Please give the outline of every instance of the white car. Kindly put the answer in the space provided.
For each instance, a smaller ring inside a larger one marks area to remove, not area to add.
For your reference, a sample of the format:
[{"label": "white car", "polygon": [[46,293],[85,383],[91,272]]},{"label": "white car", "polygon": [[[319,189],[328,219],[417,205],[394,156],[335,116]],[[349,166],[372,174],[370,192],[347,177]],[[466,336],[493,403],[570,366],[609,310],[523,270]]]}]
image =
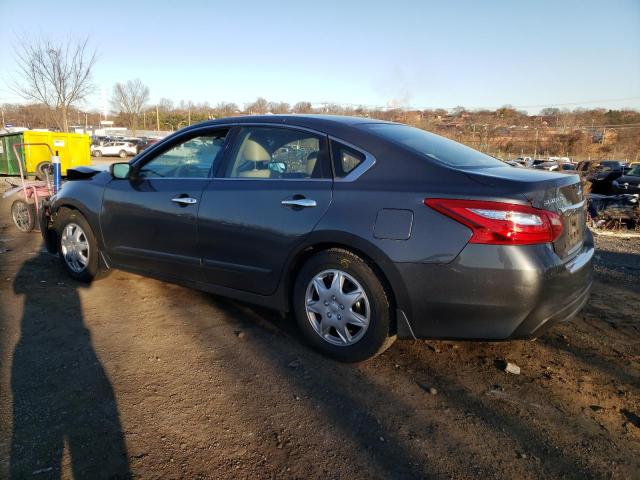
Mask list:
[{"label": "white car", "polygon": [[92,155],[96,157],[105,156],[118,156],[121,158],[125,158],[128,156],[134,156],[138,153],[134,144],[127,142],[118,141],[114,142],[109,142],[103,145],[93,146],[91,148]]}]

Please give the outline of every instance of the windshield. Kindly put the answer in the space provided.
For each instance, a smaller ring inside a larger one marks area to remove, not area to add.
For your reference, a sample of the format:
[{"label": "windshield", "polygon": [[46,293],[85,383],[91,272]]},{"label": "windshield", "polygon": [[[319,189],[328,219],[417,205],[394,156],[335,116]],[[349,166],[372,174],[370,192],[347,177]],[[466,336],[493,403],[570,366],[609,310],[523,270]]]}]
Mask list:
[{"label": "windshield", "polygon": [[362,125],[368,130],[390,141],[406,147],[426,157],[451,166],[460,167],[494,167],[505,166],[501,161],[458,143],[420,129],[398,124],[389,124],[374,123]]},{"label": "windshield", "polygon": [[626,174],[626,175],[639,176],[640,176],[640,165],[639,165],[632,167]]}]

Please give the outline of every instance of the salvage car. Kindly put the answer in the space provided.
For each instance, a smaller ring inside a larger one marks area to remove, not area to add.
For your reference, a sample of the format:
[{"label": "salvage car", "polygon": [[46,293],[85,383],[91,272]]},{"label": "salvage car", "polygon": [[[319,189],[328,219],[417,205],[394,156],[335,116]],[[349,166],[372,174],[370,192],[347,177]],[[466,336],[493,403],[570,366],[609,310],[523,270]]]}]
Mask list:
[{"label": "salvage car", "polygon": [[342,361],[362,361],[382,352],[397,338],[430,338],[499,340],[536,337],[555,324],[572,318],[587,301],[592,277],[593,238],[586,227],[583,193],[578,176],[517,168],[455,142],[406,125],[361,118],[305,115],[268,115],[214,120],[188,127],[149,147],[129,162],[113,163],[107,173],[79,167],[46,208],[41,227],[49,251],[59,253],[61,264],[73,279],[90,282],[114,267],[292,313],[308,342],[319,351]]},{"label": "salvage car", "polygon": [[640,193],[640,164],[635,164],[625,174],[612,181],[611,188],[613,194],[631,194]]},{"label": "salvage car", "polygon": [[104,145],[91,146],[91,154],[96,157],[107,156],[118,156],[121,158],[125,158],[128,156],[133,156],[137,154],[136,146],[132,142],[117,141],[105,143]]},{"label": "salvage car", "polygon": [[614,193],[613,182],[627,172],[626,166],[623,162],[611,160],[602,160],[600,161],[587,161],[579,163],[577,171],[581,174],[585,176],[586,180],[591,182],[591,189],[592,193],[608,195]]}]

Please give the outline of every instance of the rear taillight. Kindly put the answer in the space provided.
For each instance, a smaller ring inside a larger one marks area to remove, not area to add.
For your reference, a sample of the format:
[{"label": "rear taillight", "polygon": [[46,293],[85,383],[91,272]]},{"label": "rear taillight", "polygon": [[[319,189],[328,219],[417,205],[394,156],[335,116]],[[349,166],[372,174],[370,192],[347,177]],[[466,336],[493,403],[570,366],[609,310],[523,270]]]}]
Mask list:
[{"label": "rear taillight", "polygon": [[548,243],[554,242],[562,233],[563,227],[561,217],[556,213],[523,205],[499,202],[453,199],[429,198],[424,200],[424,204],[470,228],[473,233],[469,243],[516,245]]}]

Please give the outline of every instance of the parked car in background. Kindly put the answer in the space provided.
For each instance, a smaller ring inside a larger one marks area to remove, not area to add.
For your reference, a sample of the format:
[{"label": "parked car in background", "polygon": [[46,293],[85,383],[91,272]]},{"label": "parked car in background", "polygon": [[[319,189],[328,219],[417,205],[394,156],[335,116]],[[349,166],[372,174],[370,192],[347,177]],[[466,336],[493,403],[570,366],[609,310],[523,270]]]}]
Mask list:
[{"label": "parked car in background", "polygon": [[579,176],[511,167],[494,158],[437,135],[405,125],[362,118],[339,116],[271,115],[228,118],[193,125],[167,137],[130,161],[111,164],[109,173],[83,169],[69,180],[44,208],[48,215],[42,229],[48,251],[60,253],[61,264],[74,279],[90,282],[113,267],[123,269],[284,311],[292,311],[307,341],[318,350],[341,361],[361,361],[383,352],[396,337],[501,340],[539,336],[553,325],[572,318],[588,300],[592,276],[593,239],[586,225],[583,193]]},{"label": "parked car in background", "polygon": [[519,162],[515,160],[503,160],[504,163],[513,167],[520,168],[525,168],[525,166]]},{"label": "parked car in background", "polygon": [[135,143],[137,153],[139,153],[143,151],[147,148],[154,144],[158,141],[157,139],[149,138],[141,138]]},{"label": "parked car in background", "polygon": [[118,141],[114,142],[108,142],[103,145],[91,145],[91,154],[96,157],[105,156],[118,156],[121,158],[125,158],[128,156],[135,156],[137,152],[136,146],[129,142]]},{"label": "parked car in background", "polygon": [[533,165],[534,160],[532,157],[526,156],[524,157],[517,157],[514,161],[518,163],[522,166],[525,167],[529,167]]},{"label": "parked car in background", "polygon": [[625,174],[625,165],[619,161],[607,160],[601,160],[603,161],[585,162],[579,163],[579,171],[585,175],[587,180],[591,182],[591,193],[608,195],[613,193],[612,182]]},{"label": "parked car in background", "polygon": [[636,164],[633,166],[620,177],[612,181],[611,188],[611,193],[618,194],[633,194],[640,193],[640,164]]},{"label": "parked car in background", "polygon": [[566,172],[575,173],[575,167],[572,163],[557,161],[543,161],[534,166],[533,168],[543,170],[559,172]]}]

